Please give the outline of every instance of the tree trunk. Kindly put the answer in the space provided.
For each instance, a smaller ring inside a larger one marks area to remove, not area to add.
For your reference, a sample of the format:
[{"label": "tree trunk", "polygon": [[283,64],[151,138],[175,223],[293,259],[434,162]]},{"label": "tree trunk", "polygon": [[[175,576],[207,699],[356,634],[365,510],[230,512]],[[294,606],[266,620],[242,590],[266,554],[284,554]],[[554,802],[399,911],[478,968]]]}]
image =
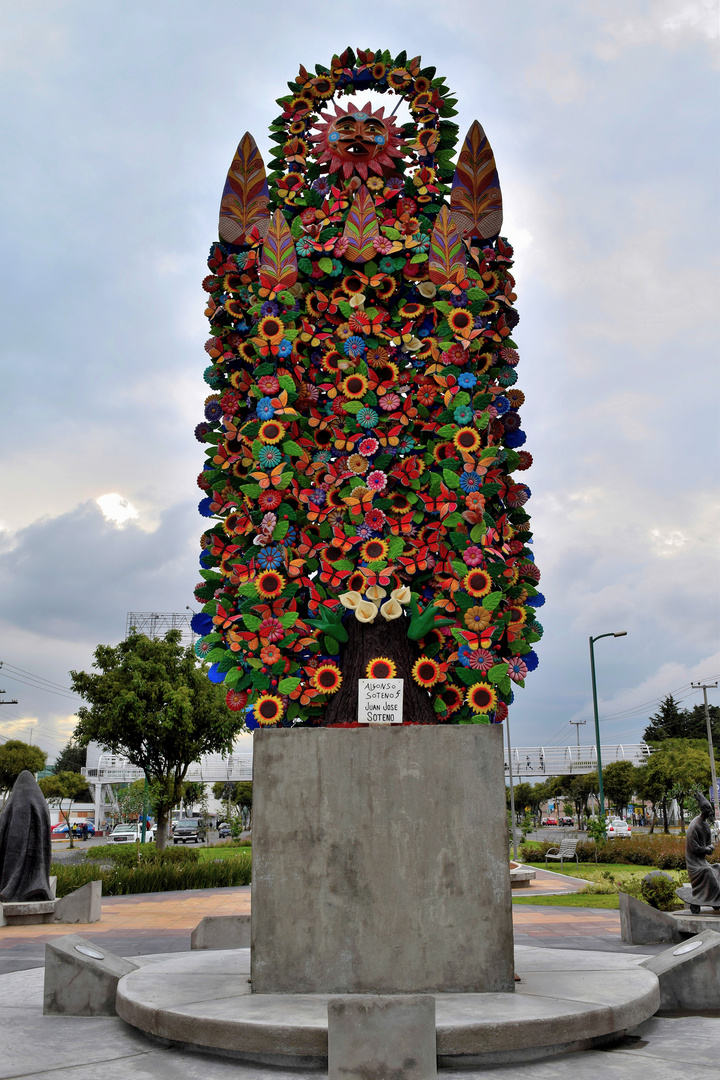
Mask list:
[{"label": "tree trunk", "polygon": [[165,849],[167,842],[168,809],[158,804],[157,809],[157,816],[155,840],[157,852]]},{"label": "tree trunk", "polygon": [[385,657],[393,661],[397,668],[397,678],[403,678],[403,721],[429,724],[438,723],[429,692],[418,685],[412,677],[412,667],[420,654],[418,645],[407,637],[409,621],[405,616],[387,622],[379,614],[373,623],[360,623],[351,612],[344,624],[348,632],[348,642],[341,646],[339,664],[343,677],[342,687],[331,699],[321,724],[325,726],[356,722],[358,717],[358,680],[366,678],[366,667],[373,658]]},{"label": "tree trunk", "polygon": [[665,834],[669,833],[668,821],[667,808],[667,803],[665,798],[662,802],[662,807],[664,826],[663,830]]}]

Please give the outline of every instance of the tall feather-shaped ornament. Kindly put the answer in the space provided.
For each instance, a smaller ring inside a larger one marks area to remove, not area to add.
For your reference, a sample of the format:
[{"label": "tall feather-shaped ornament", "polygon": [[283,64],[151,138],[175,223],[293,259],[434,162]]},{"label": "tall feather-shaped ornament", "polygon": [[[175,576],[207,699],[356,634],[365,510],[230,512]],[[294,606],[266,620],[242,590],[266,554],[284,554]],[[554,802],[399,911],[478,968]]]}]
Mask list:
[{"label": "tall feather-shaped ornament", "polygon": [[442,290],[459,290],[467,287],[467,265],[464,248],[460,235],[447,206],[443,206],[437,216],[435,225],[431,235],[428,268],[430,280]]},{"label": "tall feather-shaped ornament", "polygon": [[469,130],[458,158],[452,186],[450,204],[452,215],[464,240],[474,237],[486,240],[499,234],[503,219],[502,198],[497,170],[491,146],[479,121],[474,121]]},{"label": "tall feather-shaped ornament", "polygon": [[298,268],[294,242],[288,225],[281,210],[277,209],[271,220],[264,240],[261,260],[259,266],[259,275],[260,283],[263,288],[272,292],[277,292],[290,288],[297,280]]},{"label": "tall feather-shaped ornament", "polygon": [[219,235],[221,240],[234,244],[249,243],[248,234],[255,225],[261,237],[266,234],[270,221],[269,202],[269,192],[264,164],[254,139],[250,133],[246,132],[240,142],[227,175],[220,206]]},{"label": "tall feather-shaped ornament", "polygon": [[357,263],[366,263],[375,258],[376,252],[373,241],[380,236],[374,201],[365,185],[361,185],[356,194],[347,217],[343,233],[343,237],[349,240],[349,244],[345,252],[345,259]]}]

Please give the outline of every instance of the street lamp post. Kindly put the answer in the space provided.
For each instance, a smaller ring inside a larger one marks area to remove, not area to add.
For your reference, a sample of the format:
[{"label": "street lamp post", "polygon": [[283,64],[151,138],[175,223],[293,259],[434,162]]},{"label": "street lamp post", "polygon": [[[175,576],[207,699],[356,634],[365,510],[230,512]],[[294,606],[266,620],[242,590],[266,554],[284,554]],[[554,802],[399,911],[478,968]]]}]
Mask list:
[{"label": "street lamp post", "polygon": [[717,783],[712,732],[708,705],[707,692],[708,688],[717,688],[718,683],[708,684],[696,683],[692,682],[691,685],[694,689],[702,689],[704,694],[704,705],[711,771],[712,793],[712,801],[715,821],[719,815],[717,814],[718,796]]},{"label": "street lamp post", "polygon": [[594,716],[596,739],[599,789],[600,819],[604,818],[604,800],[599,722],[594,654],[594,643],[602,638],[627,636],[627,631],[621,632],[612,632],[589,638]]}]

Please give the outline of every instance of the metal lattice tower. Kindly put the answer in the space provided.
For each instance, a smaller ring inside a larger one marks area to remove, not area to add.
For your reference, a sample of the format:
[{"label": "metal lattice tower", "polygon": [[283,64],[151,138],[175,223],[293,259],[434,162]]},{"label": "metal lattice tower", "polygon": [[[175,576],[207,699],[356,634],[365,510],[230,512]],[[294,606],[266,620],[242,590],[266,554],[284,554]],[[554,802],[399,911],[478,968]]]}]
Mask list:
[{"label": "metal lattice tower", "polygon": [[192,612],[188,611],[182,613],[152,612],[131,612],[127,613],[125,635],[127,639],[133,627],[138,633],[143,634],[152,639],[161,638],[171,629],[179,629],[182,634],[182,644],[186,646],[194,644],[197,636],[191,629]]}]

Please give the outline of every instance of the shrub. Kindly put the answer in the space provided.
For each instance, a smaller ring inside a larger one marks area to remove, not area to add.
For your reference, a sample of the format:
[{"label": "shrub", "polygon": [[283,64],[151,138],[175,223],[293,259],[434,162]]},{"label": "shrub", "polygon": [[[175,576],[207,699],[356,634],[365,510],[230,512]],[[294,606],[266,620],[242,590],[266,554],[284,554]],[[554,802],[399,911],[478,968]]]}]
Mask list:
[{"label": "shrub", "polygon": [[675,893],[676,883],[666,875],[661,873],[654,873],[646,875],[641,884],[641,895],[643,900],[655,908],[664,911],[670,910],[677,905],[677,898]]},{"label": "shrub", "polygon": [[[580,841],[577,846],[577,854],[580,862],[594,862],[597,854],[597,863],[625,863],[633,865],[647,865],[666,870],[685,869],[685,838],[668,835],[651,835],[643,834],[627,838],[607,840],[597,846],[591,841]],[[520,850],[523,861],[543,861],[547,850],[558,845],[544,842],[530,845],[523,845]],[[716,852],[707,858],[709,862],[720,862],[720,854]]]},{"label": "shrub", "polygon": [[160,858],[153,862],[127,865],[120,861],[110,868],[84,864],[76,866],[54,865],[51,872],[57,876],[57,898],[62,897],[92,880],[102,879],[102,893],[106,896],[245,885],[251,883],[251,854],[239,853],[236,858],[201,862],[169,858]]},{"label": "shrub", "polygon": [[155,843],[140,845],[132,844],[113,844],[99,845],[86,851],[85,858],[94,861],[109,862],[126,867],[164,863],[183,864],[194,863],[199,860],[199,852],[196,848],[178,847],[167,848],[162,851],[157,850]]}]

